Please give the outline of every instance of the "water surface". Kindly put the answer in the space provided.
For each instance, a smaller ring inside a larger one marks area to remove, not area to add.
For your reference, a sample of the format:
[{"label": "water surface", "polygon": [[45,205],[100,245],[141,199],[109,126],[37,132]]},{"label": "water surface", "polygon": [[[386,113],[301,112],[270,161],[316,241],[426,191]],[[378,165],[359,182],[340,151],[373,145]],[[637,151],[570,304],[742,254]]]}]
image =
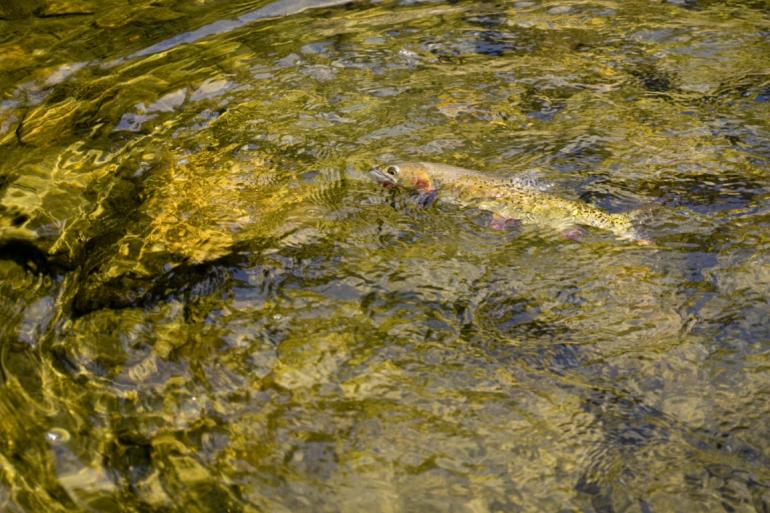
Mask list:
[{"label": "water surface", "polygon": [[[767,512],[770,508],[770,206],[770,11],[765,1],[541,1],[490,2],[282,0],[274,1],[17,1],[0,6],[0,510],[12,512],[527,512]],[[579,243],[527,226],[508,232],[490,230],[486,213],[439,200],[421,209],[411,195],[380,189],[365,174],[372,166],[401,158],[467,166],[498,177],[532,176],[551,193],[636,216],[657,245],[642,248],[590,229]]]}]

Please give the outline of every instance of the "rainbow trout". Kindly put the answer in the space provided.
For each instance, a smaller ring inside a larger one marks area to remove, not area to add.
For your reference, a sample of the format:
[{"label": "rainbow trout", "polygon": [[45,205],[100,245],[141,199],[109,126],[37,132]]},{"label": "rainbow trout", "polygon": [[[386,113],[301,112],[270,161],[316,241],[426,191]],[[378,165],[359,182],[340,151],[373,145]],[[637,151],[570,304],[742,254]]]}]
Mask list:
[{"label": "rainbow trout", "polygon": [[496,220],[515,220],[558,230],[573,239],[579,232],[576,226],[585,225],[611,232],[619,238],[645,245],[652,243],[640,235],[627,214],[612,214],[580,201],[567,200],[515,181],[491,177],[476,171],[437,163],[419,162],[401,162],[370,170],[370,175],[383,186],[417,190],[424,200],[433,200],[440,188],[442,197],[465,206],[471,205],[492,212]]}]

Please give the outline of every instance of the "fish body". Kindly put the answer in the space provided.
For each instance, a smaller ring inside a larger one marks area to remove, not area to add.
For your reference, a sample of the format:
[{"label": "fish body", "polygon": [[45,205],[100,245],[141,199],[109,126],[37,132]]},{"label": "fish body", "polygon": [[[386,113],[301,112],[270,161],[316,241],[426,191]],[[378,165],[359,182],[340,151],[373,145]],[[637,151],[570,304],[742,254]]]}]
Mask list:
[{"label": "fish body", "polygon": [[639,233],[626,213],[609,213],[584,202],[565,199],[513,180],[507,180],[489,176],[477,171],[438,163],[422,162],[400,162],[373,169],[370,173],[375,180],[388,187],[400,187],[416,190],[426,196],[433,197],[440,192],[441,197],[465,206],[474,206],[491,212],[500,218],[511,219],[564,232],[578,225],[584,225],[608,231],[620,238],[644,244],[650,244]]}]

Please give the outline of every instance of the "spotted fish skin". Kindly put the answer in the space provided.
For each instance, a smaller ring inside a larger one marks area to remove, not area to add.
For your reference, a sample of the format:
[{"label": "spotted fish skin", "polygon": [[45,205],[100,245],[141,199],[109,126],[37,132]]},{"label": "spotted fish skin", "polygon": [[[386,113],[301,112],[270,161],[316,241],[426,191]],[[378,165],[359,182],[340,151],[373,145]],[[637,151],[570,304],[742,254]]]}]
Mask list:
[{"label": "spotted fish skin", "polygon": [[504,218],[516,219],[522,222],[563,231],[578,225],[590,226],[613,233],[616,237],[646,245],[651,243],[639,234],[628,215],[623,213],[609,213],[584,202],[565,199],[533,187],[529,187],[515,180],[507,180],[488,176],[478,171],[438,163],[422,162],[398,162],[373,169],[370,173],[377,181],[386,186],[416,189],[423,194],[438,194],[444,198],[462,205],[472,205]]}]

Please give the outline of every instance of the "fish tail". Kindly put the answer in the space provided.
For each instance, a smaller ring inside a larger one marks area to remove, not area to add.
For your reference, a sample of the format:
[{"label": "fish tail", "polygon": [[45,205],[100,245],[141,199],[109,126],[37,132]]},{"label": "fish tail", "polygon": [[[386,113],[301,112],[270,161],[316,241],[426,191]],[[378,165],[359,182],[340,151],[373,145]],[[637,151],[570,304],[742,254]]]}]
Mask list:
[{"label": "fish tail", "polygon": [[654,218],[653,207],[648,205],[631,211],[628,214],[628,216],[635,225],[641,226],[648,225]]},{"label": "fish tail", "polygon": [[627,213],[627,217],[630,223],[629,234],[629,238],[634,241],[644,245],[655,245],[649,234],[648,228],[654,218],[654,213],[651,206],[647,206]]}]

